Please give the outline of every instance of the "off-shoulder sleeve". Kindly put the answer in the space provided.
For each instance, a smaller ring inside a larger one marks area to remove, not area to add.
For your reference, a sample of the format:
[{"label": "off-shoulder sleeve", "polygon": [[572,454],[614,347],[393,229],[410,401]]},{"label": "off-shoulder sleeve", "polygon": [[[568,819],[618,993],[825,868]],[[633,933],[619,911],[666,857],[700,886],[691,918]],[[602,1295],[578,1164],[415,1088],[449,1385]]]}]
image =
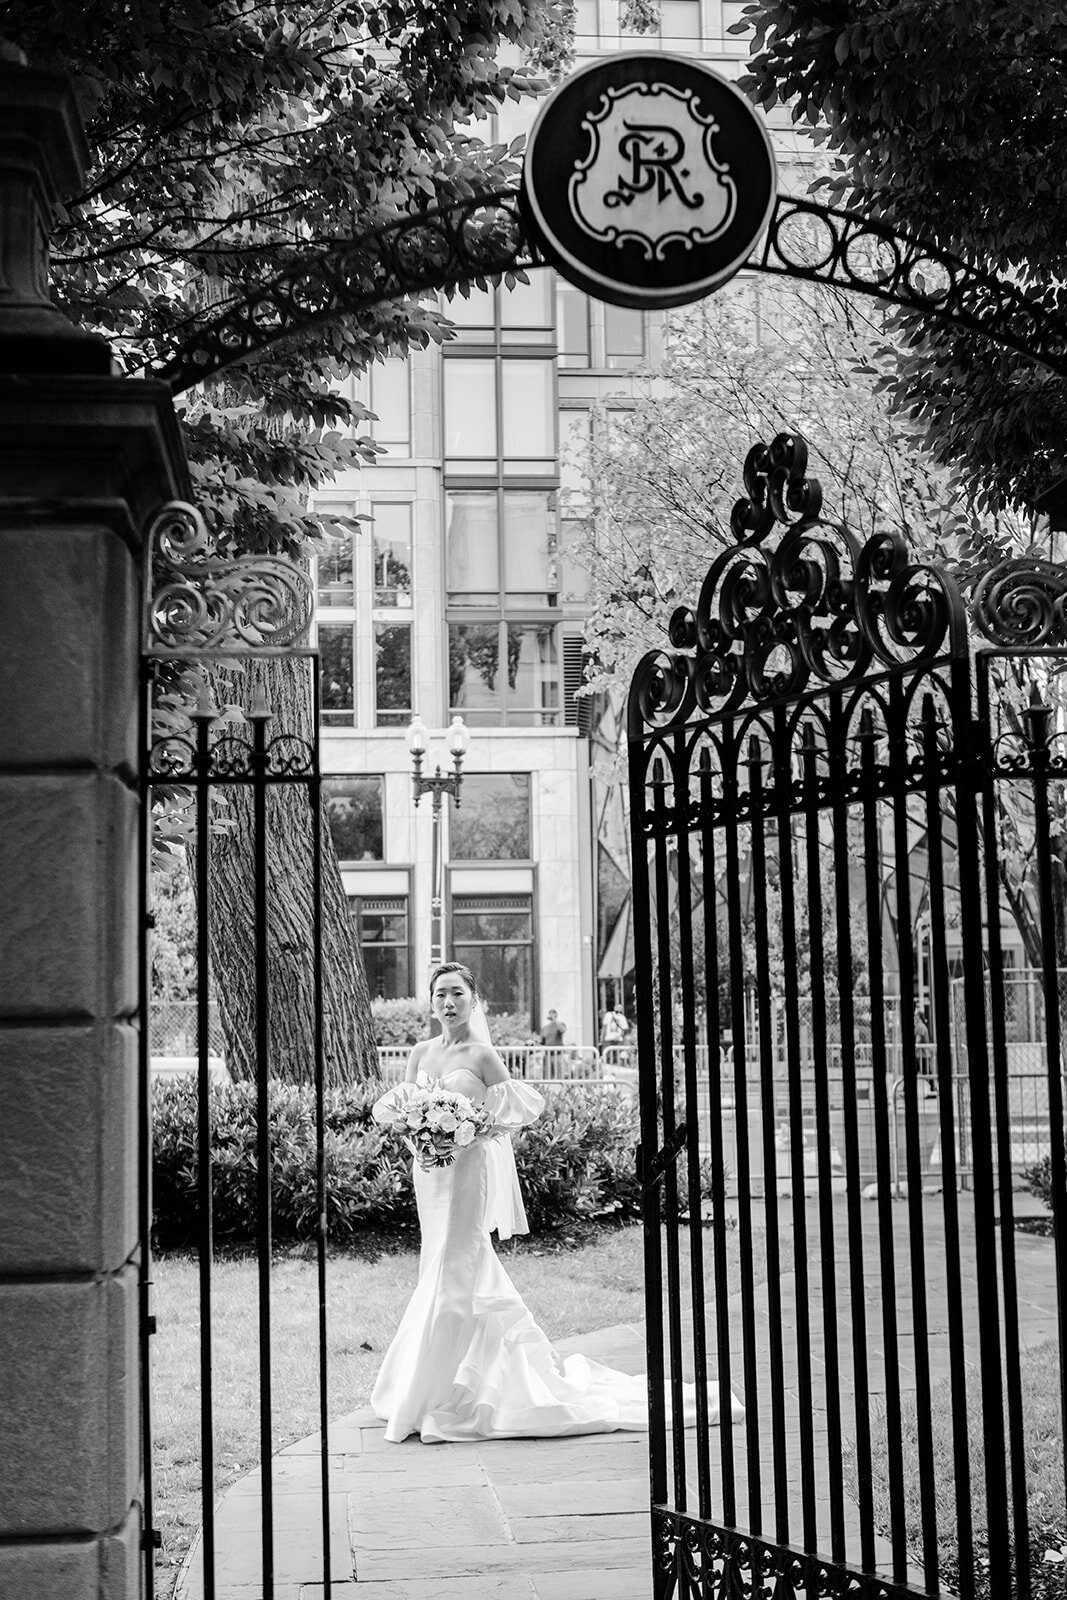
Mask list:
[{"label": "off-shoulder sleeve", "polygon": [[371,1115],[378,1124],[387,1125],[400,1121],[404,1116],[414,1085],[408,1082],[402,1082],[385,1092],[373,1105]]},{"label": "off-shoulder sleeve", "polygon": [[509,1131],[516,1130],[536,1120],[543,1110],[544,1104],[543,1096],[529,1084],[509,1079],[504,1082],[492,1085],[487,1090],[484,1102],[485,1108],[497,1126]]}]

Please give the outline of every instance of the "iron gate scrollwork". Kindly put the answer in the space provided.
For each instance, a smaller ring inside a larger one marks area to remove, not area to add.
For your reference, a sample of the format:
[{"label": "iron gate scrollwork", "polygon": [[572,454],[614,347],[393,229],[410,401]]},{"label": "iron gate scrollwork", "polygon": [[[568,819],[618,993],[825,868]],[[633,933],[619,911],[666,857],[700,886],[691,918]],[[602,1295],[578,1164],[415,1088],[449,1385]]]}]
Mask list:
[{"label": "iron gate scrollwork", "polygon": [[[254,1063],[256,1261],[258,1270],[259,1466],[262,1493],[258,1568],[242,1575],[267,1600],[275,1593],[274,1452],[272,1397],[272,1112],[269,1085],[280,1064],[271,1055],[270,1006],[279,989],[271,958],[274,904],[267,849],[282,793],[297,796],[290,819],[306,836],[306,882],[300,886],[310,957],[310,982],[290,1006],[306,1006],[315,1110],[318,1319],[318,1393],[321,1494],[321,1593],[332,1593],[327,1399],[325,1121],[322,913],[322,800],[318,741],[319,677],[317,653],[305,645],[314,605],[310,576],[299,565],[271,556],[220,557],[196,507],[176,501],[163,508],[147,529],[142,692],[142,850],[145,867],[142,906],[145,929],[151,928],[150,868],[156,812],[184,810],[188,819],[186,849],[192,863],[196,919],[196,1157],[200,1423],[201,1530],[175,1593],[212,1599],[216,1592],[216,1500],[223,1483],[216,1448],[214,1355],[220,1338],[215,1301],[214,1173],[216,1138],[211,1047],[209,929],[218,912],[215,850],[221,811],[242,807],[247,815],[251,858],[235,938],[247,931],[254,977],[247,1026]],[[146,938],[141,960],[141,1175],[143,1424],[146,1528],[145,1593],[155,1595],[155,1551],[161,1542],[152,1517],[151,1282],[152,1041],[149,950]],[[296,662],[307,675],[303,710],[272,705],[264,682],[268,662]],[[225,707],[212,697],[221,684]]]},{"label": "iron gate scrollwork", "polygon": [[[1062,1338],[1064,1164],[1059,981],[1066,938],[1050,819],[1067,771],[1052,711],[1025,698],[1066,652],[1063,569],[1027,558],[990,573],[975,595],[972,620],[951,578],[890,534],[860,544],[847,529],[820,519],[821,493],[797,434],[752,449],[731,526],[736,543],[713,560],[695,607],[671,618],[671,649],[646,656],[634,675],[628,708],[636,971],[648,974],[638,1019],[645,1214],[652,1534],[656,1600],[732,1597],[1030,1596],[1032,1567],[1024,1349],[1040,1334]],[[1032,834],[1027,881],[1013,883],[1042,938],[1043,1115],[1022,1129],[1003,995],[1010,829]],[[1018,1255],[1014,1197],[1025,1164],[1046,1149],[1052,1162],[1054,1204],[1056,1284],[1044,1324],[1021,1323],[1050,1259]],[[708,1381],[719,1385],[718,1428]]]}]

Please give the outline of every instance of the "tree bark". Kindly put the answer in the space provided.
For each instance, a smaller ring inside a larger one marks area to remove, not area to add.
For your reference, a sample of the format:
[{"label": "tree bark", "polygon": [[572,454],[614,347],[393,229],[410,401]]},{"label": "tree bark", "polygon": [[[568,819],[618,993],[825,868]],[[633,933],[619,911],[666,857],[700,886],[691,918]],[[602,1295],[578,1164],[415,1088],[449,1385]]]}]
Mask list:
[{"label": "tree bark", "polygon": [[[267,789],[265,842],[267,1042],[267,1073],[293,1084],[315,1082],[314,944],[316,934],[312,864],[312,814],[307,783],[270,783]],[[211,966],[226,1045],[228,1071],[236,1081],[255,1079],[257,1066],[256,995],[256,855],[254,798],[250,785],[228,784],[216,788],[209,851],[209,938]],[[321,922],[324,1080],[331,1088],[378,1075],[367,980],[323,806],[321,814],[322,870]],[[279,657],[254,661],[240,674],[213,672],[216,703],[237,705],[248,715],[259,687],[272,716],[266,727],[266,741],[280,757],[297,749],[290,736],[309,743],[315,736],[310,668],[306,657]],[[251,724],[233,730],[250,742]]]}]

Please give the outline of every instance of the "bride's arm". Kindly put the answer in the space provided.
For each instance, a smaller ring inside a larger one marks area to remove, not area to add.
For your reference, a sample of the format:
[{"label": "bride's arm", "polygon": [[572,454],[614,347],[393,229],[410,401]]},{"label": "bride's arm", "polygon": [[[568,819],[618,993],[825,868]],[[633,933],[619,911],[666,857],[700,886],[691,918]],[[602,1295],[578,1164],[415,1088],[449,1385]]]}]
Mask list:
[{"label": "bride's arm", "polygon": [[472,1065],[487,1087],[510,1081],[508,1071],[501,1057],[491,1045],[477,1044],[472,1051]]},{"label": "bride's arm", "polygon": [[416,1043],[410,1052],[403,1082],[411,1083],[416,1081],[420,1062],[429,1044],[429,1040],[423,1040]]},{"label": "bride's arm", "polygon": [[373,1120],[384,1126],[402,1120],[405,1116],[410,1095],[417,1078],[419,1064],[429,1041],[421,1041],[413,1047],[408,1059],[404,1080],[384,1092],[374,1104],[371,1112]]}]

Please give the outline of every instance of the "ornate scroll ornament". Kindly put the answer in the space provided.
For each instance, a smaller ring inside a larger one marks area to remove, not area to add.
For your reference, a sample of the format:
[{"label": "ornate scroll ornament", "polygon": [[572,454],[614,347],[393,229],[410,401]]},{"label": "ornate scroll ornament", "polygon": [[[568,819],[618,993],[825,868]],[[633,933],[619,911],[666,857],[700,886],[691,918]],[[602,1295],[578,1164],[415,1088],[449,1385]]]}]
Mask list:
[{"label": "ornate scroll ornament", "polygon": [[873,669],[914,669],[946,653],[955,656],[966,651],[966,618],[954,581],[938,568],[913,562],[906,542],[896,534],[876,535],[861,546],[846,527],[819,520],[823,492],[807,471],[808,447],[797,433],[755,445],[745,462],[746,497],[735,504],[730,525],[738,544],[720,555],[708,570],[695,611],[682,607],[671,616],[671,651],[653,652],[638,665],[631,691],[631,731],[674,725],[699,715],[717,717],[800,695],[812,688],[857,682]]},{"label": "ornate scroll ornament", "polygon": [[212,543],[202,516],[194,506],[178,501],[167,504],[153,519],[146,534],[146,559],[144,651],[153,657],[274,653],[294,647],[305,641],[312,618],[314,597],[310,577],[301,567],[280,557],[248,556],[223,559],[212,554]]},{"label": "ornate scroll ornament", "polygon": [[971,612],[974,627],[984,640],[996,647],[1034,649],[1067,645],[1067,566],[1031,556],[1009,558],[995,567],[980,580],[972,597]]}]

